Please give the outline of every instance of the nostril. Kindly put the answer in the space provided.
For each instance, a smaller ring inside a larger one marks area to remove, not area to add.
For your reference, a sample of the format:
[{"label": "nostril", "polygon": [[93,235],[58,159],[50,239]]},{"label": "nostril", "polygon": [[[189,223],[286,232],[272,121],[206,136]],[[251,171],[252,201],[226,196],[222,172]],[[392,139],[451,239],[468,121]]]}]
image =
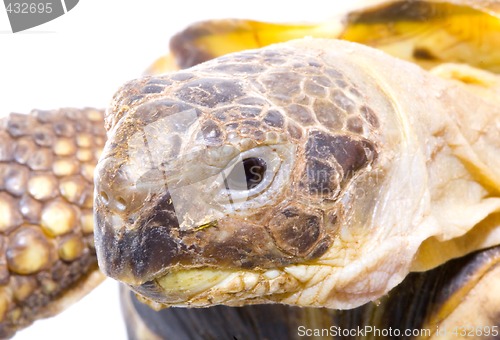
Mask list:
[{"label": "nostril", "polygon": [[107,204],[109,203],[109,197],[107,193],[105,191],[101,190],[99,194],[100,200],[101,198],[102,203]]},{"label": "nostril", "polygon": [[117,209],[121,211],[125,211],[127,206],[126,202],[124,198],[120,196],[121,197],[117,197],[116,201],[116,205]]}]

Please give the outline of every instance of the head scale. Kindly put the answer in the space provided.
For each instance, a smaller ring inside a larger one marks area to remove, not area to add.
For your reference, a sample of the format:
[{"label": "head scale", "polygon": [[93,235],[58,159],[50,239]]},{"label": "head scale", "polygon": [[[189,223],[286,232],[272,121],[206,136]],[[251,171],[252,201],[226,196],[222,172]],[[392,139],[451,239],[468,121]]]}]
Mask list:
[{"label": "head scale", "polygon": [[[166,304],[184,304],[193,296],[242,271],[259,276],[294,265],[321,258],[331,247],[341,222],[348,218],[345,206],[354,194],[355,184],[377,160],[376,136],[379,123],[362,92],[363,85],[343,73],[341,65],[332,65],[316,53],[281,47],[240,53],[220,58],[185,71],[153,78],[147,77],[126,84],[116,95],[107,119],[109,140],[99,163],[96,184],[96,246],[101,267],[105,273],[125,282],[147,297]],[[200,288],[192,276],[210,283]]]}]

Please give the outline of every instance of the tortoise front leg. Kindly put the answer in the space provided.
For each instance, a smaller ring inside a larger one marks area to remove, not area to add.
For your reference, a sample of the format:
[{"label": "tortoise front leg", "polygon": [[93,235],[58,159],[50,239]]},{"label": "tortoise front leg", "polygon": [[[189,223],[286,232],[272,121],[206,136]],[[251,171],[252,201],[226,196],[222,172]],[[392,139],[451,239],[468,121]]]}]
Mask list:
[{"label": "tortoise front leg", "polygon": [[103,112],[95,109],[62,109],[51,111],[33,111],[30,115],[14,114],[0,120],[0,248],[0,338],[10,337],[18,330],[27,326],[37,319],[54,315],[87,293],[105,278],[97,268],[93,236],[93,172],[105,140],[105,132],[103,126]]}]

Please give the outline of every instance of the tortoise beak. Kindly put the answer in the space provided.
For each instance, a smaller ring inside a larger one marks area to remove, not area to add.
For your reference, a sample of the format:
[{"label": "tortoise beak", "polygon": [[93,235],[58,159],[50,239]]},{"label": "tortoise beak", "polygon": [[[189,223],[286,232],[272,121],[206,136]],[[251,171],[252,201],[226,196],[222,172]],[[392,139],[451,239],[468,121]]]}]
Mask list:
[{"label": "tortoise beak", "polygon": [[96,171],[96,178],[94,200],[95,245],[100,268],[106,275],[131,285],[139,285],[150,280],[180,261],[186,251],[185,247],[181,245],[178,236],[179,225],[168,189],[165,185],[161,185],[161,174],[148,174],[149,185],[145,181],[141,181],[141,185],[131,185],[126,173],[113,157],[109,157],[100,161]]},{"label": "tortoise beak", "polygon": [[165,202],[164,209],[161,213],[164,223],[147,225],[142,223],[136,224],[131,221],[125,221],[117,215],[109,212],[103,204],[96,204],[94,216],[95,220],[95,244],[99,266],[106,275],[131,285],[139,285],[159,275],[179,260],[183,252],[183,247],[178,244],[172,234],[173,229],[179,228],[173,209],[168,208],[169,194],[167,193],[161,200]]}]

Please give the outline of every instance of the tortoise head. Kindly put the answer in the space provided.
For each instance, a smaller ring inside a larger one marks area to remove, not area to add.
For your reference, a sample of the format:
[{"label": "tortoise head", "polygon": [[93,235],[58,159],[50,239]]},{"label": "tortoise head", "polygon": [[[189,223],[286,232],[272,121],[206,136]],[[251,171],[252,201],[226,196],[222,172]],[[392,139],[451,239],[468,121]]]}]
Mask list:
[{"label": "tortoise head", "polygon": [[[275,300],[318,284],[322,275],[343,264],[368,242],[375,195],[384,178],[383,168],[373,170],[379,162],[380,122],[375,111],[394,112],[381,89],[361,72],[355,70],[345,57],[325,57],[316,51],[287,45],[273,47],[226,56],[178,73],[142,78],[128,83],[116,94],[107,118],[108,140],[96,172],[95,194],[96,246],[100,267],[106,274],[126,283],[143,296],[164,305],[204,306],[221,303],[235,305]],[[320,272],[307,272],[313,267]]]}]

